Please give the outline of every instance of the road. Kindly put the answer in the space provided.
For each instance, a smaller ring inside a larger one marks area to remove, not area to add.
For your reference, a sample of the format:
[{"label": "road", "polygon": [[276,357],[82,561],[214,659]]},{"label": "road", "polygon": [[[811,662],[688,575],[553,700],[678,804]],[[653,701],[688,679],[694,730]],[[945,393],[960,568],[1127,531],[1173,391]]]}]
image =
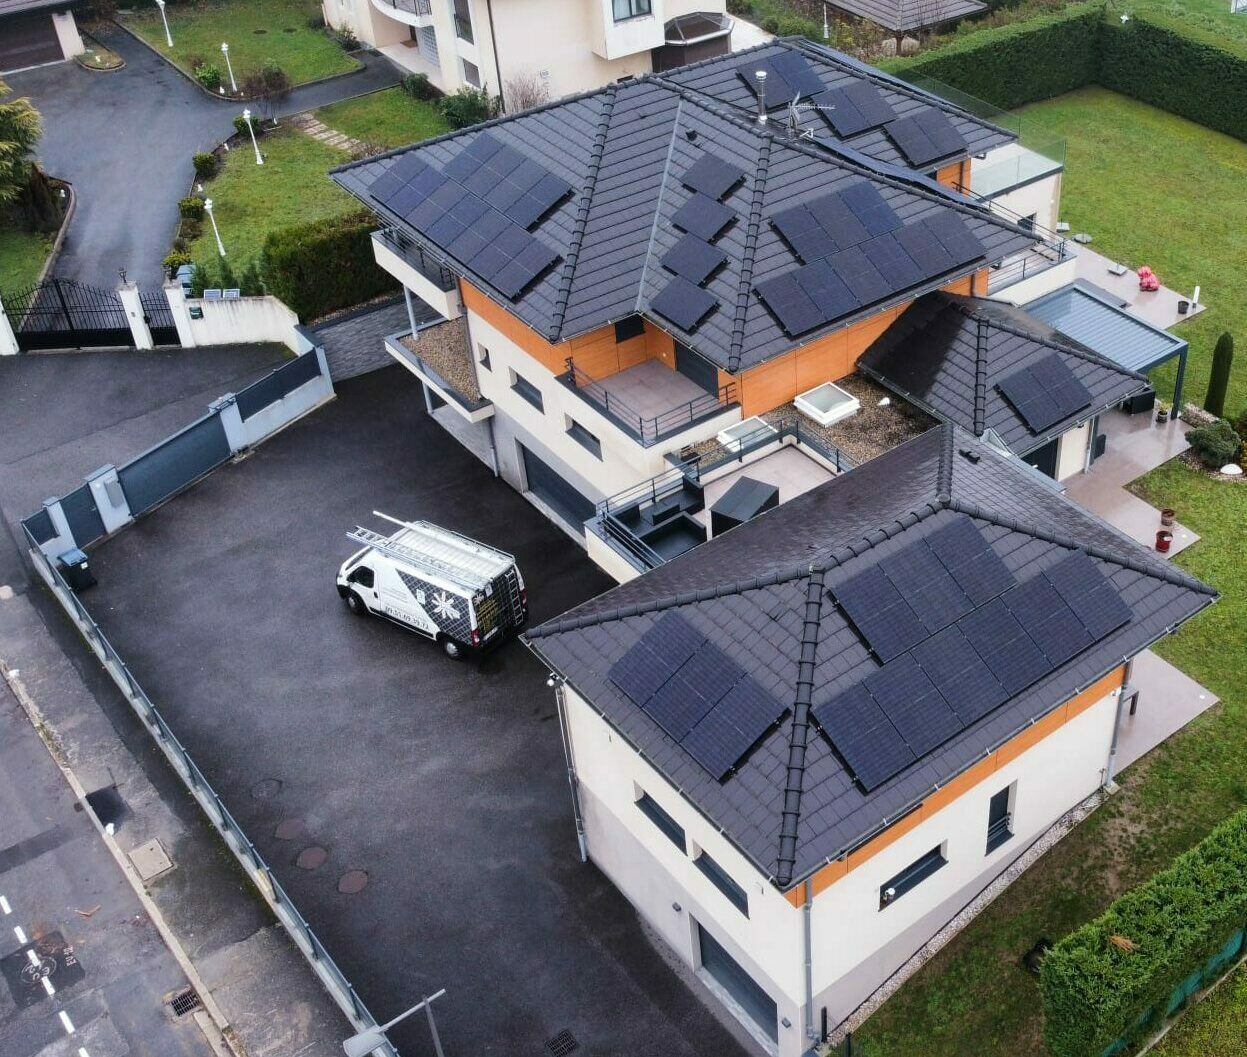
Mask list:
[{"label": "road", "polygon": [[[194,152],[210,150],[234,132],[232,122],[242,105],[212,99],[146,46],[119,28],[99,33],[100,41],[126,59],[127,68],[113,73],[90,72],[70,61],[7,76],[14,96],[28,96],[44,117],[44,134],[37,153],[44,170],[73,184],[78,204],[53,274],[92,285],[114,289],[120,268],[147,289],[157,289],[163,281],[161,262],[168,250],[178,221],[177,201],[191,188]],[[292,113],[394,84],[401,74],[387,59],[365,55],[364,71],[293,90],[280,112]]]},{"label": "road", "polygon": [[0,1057],[122,1057],[149,1054],[165,1057],[210,1057],[212,1051],[192,1017],[175,1018],[165,999],[189,985],[117,865],[7,685],[0,681]]}]

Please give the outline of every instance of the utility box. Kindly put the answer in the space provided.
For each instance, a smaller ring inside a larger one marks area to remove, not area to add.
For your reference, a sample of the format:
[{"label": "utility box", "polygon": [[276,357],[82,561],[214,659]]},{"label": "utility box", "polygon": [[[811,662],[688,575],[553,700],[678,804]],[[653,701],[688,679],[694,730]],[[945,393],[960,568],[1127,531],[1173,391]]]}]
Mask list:
[{"label": "utility box", "polygon": [[81,549],[71,549],[58,556],[62,574],[68,586],[76,593],[80,592],[94,585],[97,581],[90,569],[87,555]]}]

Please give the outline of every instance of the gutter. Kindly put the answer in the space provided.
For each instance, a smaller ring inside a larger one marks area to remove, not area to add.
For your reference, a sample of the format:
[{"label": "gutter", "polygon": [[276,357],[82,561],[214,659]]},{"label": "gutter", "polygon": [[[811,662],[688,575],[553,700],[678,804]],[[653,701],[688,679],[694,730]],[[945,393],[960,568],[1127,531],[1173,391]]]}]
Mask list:
[{"label": "gutter", "polygon": [[804,1026],[806,1039],[811,1042],[817,1041],[817,1034],[814,1027],[813,1012],[812,934],[812,905],[813,899],[812,880],[808,878],[804,881],[804,896],[802,912],[803,922],[803,943],[805,995],[804,1012]]},{"label": "gutter", "polygon": [[556,674],[553,678],[560,732],[563,746],[573,807],[576,833],[581,863],[588,862],[587,842],[579,794],[578,783],[570,737],[566,722],[565,709],[564,680]]}]

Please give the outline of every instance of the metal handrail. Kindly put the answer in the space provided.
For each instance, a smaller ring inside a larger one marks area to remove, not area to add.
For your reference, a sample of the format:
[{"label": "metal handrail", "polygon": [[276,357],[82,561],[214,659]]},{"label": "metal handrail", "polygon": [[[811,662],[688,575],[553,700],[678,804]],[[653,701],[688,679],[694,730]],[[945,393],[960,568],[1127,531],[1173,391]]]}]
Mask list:
[{"label": "metal handrail", "polygon": [[373,237],[383,242],[394,252],[442,291],[447,292],[454,290],[456,286],[456,278],[454,273],[421,246],[417,244],[401,229],[393,227],[379,229],[373,232]]},{"label": "metal handrail", "polygon": [[428,17],[432,15],[432,0],[380,0],[384,3],[394,8],[415,16]]},{"label": "metal handrail", "polygon": [[735,382],[724,385],[715,393],[707,393],[650,417],[643,416],[622,399],[612,395],[599,383],[575,365],[569,356],[566,360],[567,373],[561,378],[576,392],[603,411],[614,422],[637,439],[645,446],[650,446],[664,437],[680,431],[701,419],[728,407],[735,402]]},{"label": "metal handrail", "polygon": [[598,513],[603,515],[648,501],[655,502],[683,488],[685,481],[696,482],[700,476],[700,468],[695,460],[678,464],[665,472],[602,500],[598,505]]},{"label": "metal handrail", "polygon": [[592,521],[601,528],[600,534],[609,542],[617,543],[627,551],[630,557],[634,557],[644,570],[652,570],[664,564],[665,559],[646,543],[638,537],[612,514],[606,513]]}]

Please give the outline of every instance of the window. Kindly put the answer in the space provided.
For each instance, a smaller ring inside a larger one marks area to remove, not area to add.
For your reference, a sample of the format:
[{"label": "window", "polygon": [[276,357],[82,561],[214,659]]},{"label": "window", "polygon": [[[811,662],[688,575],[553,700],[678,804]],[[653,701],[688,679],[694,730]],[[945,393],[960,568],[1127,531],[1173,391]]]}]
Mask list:
[{"label": "window", "polygon": [[1017,222],[1018,226],[1024,230],[1029,232],[1034,230],[1037,214],[1033,213],[1027,216],[1021,217]]},{"label": "window", "polygon": [[478,362],[485,370],[491,370],[489,349],[482,345],[478,345]]},{"label": "window", "polygon": [[615,341],[619,344],[640,336],[644,334],[644,322],[642,317],[638,315],[632,315],[620,321],[615,324]]},{"label": "window", "polygon": [[886,907],[936,872],[947,862],[944,852],[944,846],[940,844],[883,884],[880,889],[880,910]]},{"label": "window", "polygon": [[642,792],[636,802],[637,806],[673,844],[677,846],[682,852],[686,852],[685,830],[646,793]]},{"label": "window", "polygon": [[479,68],[474,64],[464,59],[463,66],[465,80],[474,87],[481,88],[481,82]]},{"label": "window", "polygon": [[367,589],[373,588],[374,584],[374,573],[372,569],[362,565],[357,567],[348,574],[347,579],[349,583],[356,584]]},{"label": "window", "polygon": [[614,21],[618,22],[651,14],[651,0],[612,0]]},{"label": "window", "polygon": [[1013,837],[1012,826],[1012,814],[1010,803],[1016,783],[992,795],[989,805],[986,845],[986,852],[990,853]]},{"label": "window", "polygon": [[453,18],[457,34],[459,38],[469,43],[474,43],[470,5],[470,0],[453,0],[452,7]]},{"label": "window", "polygon": [[526,379],[512,371],[512,384],[510,388],[540,412],[544,412],[544,407],[542,395],[539,389]]},{"label": "window", "polygon": [[744,889],[735,882],[719,864],[703,851],[694,860],[695,865],[728,900],[745,916],[749,917],[748,898]]},{"label": "window", "polygon": [[567,421],[567,432],[570,437],[597,458],[601,459],[601,447],[599,438],[577,422],[569,417]]}]

